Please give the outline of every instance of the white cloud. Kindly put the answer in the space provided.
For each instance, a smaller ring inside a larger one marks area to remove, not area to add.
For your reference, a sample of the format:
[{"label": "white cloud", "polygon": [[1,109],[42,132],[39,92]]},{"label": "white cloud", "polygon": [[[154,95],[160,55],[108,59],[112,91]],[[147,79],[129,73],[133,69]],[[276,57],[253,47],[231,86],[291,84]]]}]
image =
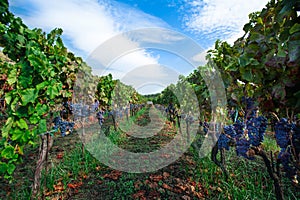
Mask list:
[{"label": "white cloud", "polygon": [[[89,0],[70,0],[66,1],[56,0],[47,1],[33,0],[29,0],[30,4],[34,5],[31,13],[25,16],[21,16],[25,23],[32,27],[40,27],[48,31],[54,28],[59,27],[63,29],[64,31],[63,35],[67,37],[74,49],[78,49],[86,55],[90,53],[99,45],[113,36],[121,32],[138,28],[160,26],[160,27],[167,26],[164,22],[159,19],[143,13],[142,12],[129,7],[122,4],[115,6],[110,3],[105,1]],[[14,4],[18,4],[19,3],[13,0]]]},{"label": "white cloud", "polygon": [[[97,47],[113,37],[123,32],[148,27],[165,27],[169,28],[167,24],[160,19],[147,14],[134,8],[128,6],[124,4],[113,1],[99,0],[53,0],[49,1],[33,0],[28,0],[26,5],[23,0],[13,0],[10,4],[24,10],[31,11],[18,16],[20,16],[29,27],[39,27],[48,32],[54,28],[58,27],[63,29],[63,36],[68,45],[69,49],[78,51],[76,55],[84,58],[93,53]],[[120,37],[107,52],[102,52],[101,58],[109,62],[101,64],[109,64],[109,69],[103,74],[112,73],[114,78],[119,78],[136,67],[153,64],[158,64],[158,57],[154,57],[144,49],[141,49],[132,53],[129,52],[125,55],[119,55],[118,60],[113,60],[112,64],[110,59],[114,57],[118,52],[122,52],[122,48],[135,49],[140,48],[140,44],[125,37]],[[102,74],[103,70],[96,66],[92,66],[94,73],[98,74]],[[156,75],[162,72],[157,69]]]},{"label": "white cloud", "polygon": [[189,31],[195,34],[199,34],[214,41],[214,40],[219,39],[232,41],[235,37],[236,40],[240,35],[241,37],[243,25],[247,23],[249,20],[248,16],[251,12],[260,11],[264,8],[268,1],[269,0],[253,0],[249,1],[231,0],[186,0],[185,3],[186,5],[184,9],[189,10],[184,16],[184,27]]},{"label": "white cloud", "polygon": [[[143,93],[146,93],[146,89],[154,86],[156,88],[160,88],[161,90],[165,88],[172,83],[174,83],[178,81],[178,76],[179,76],[178,72],[173,69],[166,66],[164,66],[156,64],[150,64],[152,65],[147,65],[141,66],[134,68],[123,76],[121,80],[121,81],[138,89]],[[153,91],[151,92],[155,93],[158,91]]]}]

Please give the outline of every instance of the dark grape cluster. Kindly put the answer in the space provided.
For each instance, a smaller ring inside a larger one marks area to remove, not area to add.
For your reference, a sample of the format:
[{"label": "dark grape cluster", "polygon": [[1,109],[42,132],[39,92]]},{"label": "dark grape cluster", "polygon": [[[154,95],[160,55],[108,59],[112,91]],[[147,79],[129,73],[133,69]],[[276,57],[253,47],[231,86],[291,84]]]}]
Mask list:
[{"label": "dark grape cluster", "polygon": [[249,150],[251,144],[250,140],[246,139],[245,137],[241,137],[236,140],[236,152],[238,156],[243,156],[243,157],[251,160],[255,158],[253,157],[248,155],[247,153]]},{"label": "dark grape cluster", "polygon": [[209,127],[209,123],[206,121],[202,122],[204,123],[200,122],[199,125],[202,126],[203,126],[203,131],[206,135],[208,133]]},{"label": "dark grape cluster", "polygon": [[289,144],[290,131],[292,130],[292,126],[291,125],[286,118],[282,118],[279,122],[277,122],[274,128],[275,130],[275,136],[277,143],[280,147],[280,148],[285,149]]},{"label": "dark grape cluster", "polygon": [[244,126],[245,126],[243,121],[239,120],[237,120],[233,125],[235,133],[236,133],[236,137],[240,136],[244,134]]},{"label": "dark grape cluster", "polygon": [[54,125],[54,130],[60,130],[60,132],[63,137],[67,135],[72,133],[74,128],[75,123],[73,122],[65,121],[63,120],[59,117],[55,117],[53,121]]},{"label": "dark grape cluster", "polygon": [[237,134],[236,133],[233,125],[227,125],[229,126],[224,126],[223,129],[225,134],[230,136],[231,138],[235,138]]},{"label": "dark grape cluster", "polygon": [[221,133],[218,139],[218,147],[219,149],[223,149],[223,148],[227,150],[229,150],[229,144],[230,140],[227,135],[226,135],[222,133],[222,135]]},{"label": "dark grape cluster", "polygon": [[100,126],[102,126],[104,122],[104,111],[101,110],[97,112],[96,115],[97,118]]},{"label": "dark grape cluster", "polygon": [[[293,123],[292,126],[293,133],[292,138],[292,142],[295,149],[296,156],[297,154],[298,156],[299,157],[300,157],[300,124],[298,125],[295,123]],[[297,158],[299,159],[300,159],[300,158]]]},{"label": "dark grape cluster", "polygon": [[292,163],[292,159],[291,148],[282,148],[278,156],[278,158],[280,161],[284,169],[285,173],[287,177],[293,179],[296,174],[296,169],[293,165]]},{"label": "dark grape cluster", "polygon": [[245,118],[237,119],[234,124],[227,126],[223,127],[224,134],[221,134],[218,140],[218,149],[224,148],[228,150],[231,143],[236,145],[236,151],[237,155],[242,156],[248,159],[254,159],[254,157],[247,154],[251,146],[257,147],[261,144],[264,139],[264,135],[267,128],[267,119],[262,116],[257,117],[257,109],[254,104],[253,99],[249,98],[243,98],[242,102],[246,103]]},{"label": "dark grape cluster", "polygon": [[244,115],[246,119],[250,119],[256,116],[257,111],[257,107],[255,106],[254,101],[252,98],[242,97],[242,103],[245,103],[246,104],[245,109],[245,115]]},{"label": "dark grape cluster", "polygon": [[267,128],[267,119],[264,117],[260,116],[256,118],[252,118],[247,121],[247,125],[248,135],[249,136],[251,145],[256,146],[256,147],[260,145],[263,142],[264,138],[264,134]]},{"label": "dark grape cluster", "polygon": [[[219,149],[224,148],[227,150],[229,150],[229,147],[233,145],[234,143],[235,145],[235,139],[237,135],[236,133],[233,125],[228,125],[223,127],[224,133],[223,135],[222,133],[218,139],[218,147]],[[222,144],[219,144],[220,143]]]},{"label": "dark grape cluster", "polygon": [[296,123],[290,123],[286,118],[282,118],[279,122],[276,123],[274,128],[275,130],[275,137],[278,145],[280,146],[281,150],[278,156],[278,158],[284,169],[286,176],[291,179],[294,180],[296,176],[297,172],[297,170],[293,163],[293,155],[297,157],[299,157],[300,147],[300,130],[299,125],[298,127]]}]

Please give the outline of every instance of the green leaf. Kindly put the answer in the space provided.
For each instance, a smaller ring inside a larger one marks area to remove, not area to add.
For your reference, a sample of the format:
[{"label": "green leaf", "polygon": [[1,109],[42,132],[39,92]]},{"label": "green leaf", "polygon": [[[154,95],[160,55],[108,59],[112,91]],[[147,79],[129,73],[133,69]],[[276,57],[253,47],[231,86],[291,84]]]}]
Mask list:
[{"label": "green leaf", "polygon": [[16,96],[11,103],[10,107],[11,109],[11,110],[15,112],[17,107],[19,103],[19,98],[20,97]]},{"label": "green leaf", "polygon": [[263,40],[264,40],[264,35],[261,34],[256,32],[252,32],[250,35],[249,39],[251,40],[259,43]]},{"label": "green leaf", "polygon": [[258,17],[257,19],[257,23],[263,25],[263,22],[261,17]]},{"label": "green leaf", "polygon": [[[300,90],[298,91],[292,95],[294,95],[294,96],[300,99]],[[299,114],[300,114],[300,113],[299,112]]]},{"label": "green leaf", "polygon": [[9,85],[10,85],[14,84],[17,80],[17,68],[15,68],[11,70],[8,76],[7,81]]},{"label": "green leaf", "polygon": [[28,108],[24,106],[20,106],[16,111],[16,115],[21,118],[23,117],[27,117],[28,115]]},{"label": "green leaf", "polygon": [[251,27],[251,23],[248,23],[244,25],[243,30],[246,32],[248,32],[252,26]]},{"label": "green leaf", "polygon": [[41,83],[36,86],[36,89],[39,90],[43,88],[44,88],[49,85],[49,82],[47,81],[45,81]]},{"label": "green leaf", "polygon": [[26,40],[24,36],[19,34],[17,34],[16,38],[19,42],[20,44],[24,44]]},{"label": "green leaf", "polygon": [[279,45],[278,48],[277,56],[280,57],[286,57],[286,53],[287,54],[285,49],[284,48],[284,47]]},{"label": "green leaf", "polygon": [[33,124],[37,124],[39,122],[40,118],[36,113],[32,115],[29,119],[30,123]]},{"label": "green leaf", "polygon": [[0,161],[0,174],[4,174],[7,170],[7,164],[3,162]]},{"label": "green leaf", "polygon": [[11,175],[12,175],[16,167],[14,164],[10,163],[9,162],[7,169],[8,174]]},{"label": "green leaf", "polygon": [[62,84],[56,84],[52,86],[48,86],[47,92],[46,92],[48,96],[49,94],[50,98],[50,99],[54,99],[55,98],[60,94],[60,90],[62,89]]},{"label": "green leaf", "polygon": [[41,119],[39,122],[38,129],[39,134],[47,132],[47,127],[46,120],[45,119]]},{"label": "green leaf", "polygon": [[251,69],[249,70],[245,70],[242,74],[242,78],[247,81],[252,82],[253,78],[253,75]]},{"label": "green leaf", "polygon": [[28,59],[33,67],[36,68],[46,68],[46,64],[48,64],[43,60],[47,60],[46,59],[42,59],[42,57],[44,57],[43,53],[39,51],[35,51],[37,52],[35,53],[39,55],[30,54],[28,57]]},{"label": "green leaf", "polygon": [[38,103],[35,109],[36,110],[38,115],[40,116],[45,114],[49,111],[49,107],[45,104],[42,104]]},{"label": "green leaf", "polygon": [[288,45],[288,49],[289,55],[288,53],[291,62],[296,62],[300,60],[300,40],[296,40],[292,41],[289,41]]},{"label": "green leaf", "polygon": [[291,0],[285,0],[280,3],[284,6],[283,7],[280,11],[279,14],[280,16],[285,14],[287,12],[291,10],[292,10],[293,6],[297,3],[297,1]]},{"label": "green leaf", "polygon": [[18,129],[14,131],[12,135],[12,140],[15,141],[21,138],[22,138],[22,137],[24,133],[24,131]]},{"label": "green leaf", "polygon": [[28,104],[29,102],[34,103],[37,98],[38,94],[36,90],[37,89],[31,88],[24,90],[20,92],[21,97],[22,101],[22,105],[24,105],[24,106]]},{"label": "green leaf", "polygon": [[25,120],[21,118],[19,121],[17,121],[18,128],[19,127],[22,129],[28,129],[28,126]]},{"label": "green leaf", "polygon": [[5,100],[7,104],[10,104],[13,96],[12,92],[13,93],[12,91],[5,94]]},{"label": "green leaf", "polygon": [[280,84],[277,84],[272,87],[272,93],[276,99],[283,100],[285,98],[286,94],[286,92],[284,84],[278,83]]},{"label": "green leaf", "polygon": [[241,55],[243,56],[239,57],[238,62],[239,60],[239,64],[242,68],[243,67],[247,66],[250,62],[250,59],[245,55]]},{"label": "green leaf", "polygon": [[4,126],[2,128],[2,137],[4,137],[4,138],[8,137],[8,134],[14,122],[13,118],[11,117],[9,117],[6,122]]},{"label": "green leaf", "polygon": [[14,154],[15,154],[14,151],[14,147],[10,145],[8,145],[8,147],[7,145],[1,153],[1,155],[3,158],[10,159],[15,157]]},{"label": "green leaf", "polygon": [[36,130],[36,126],[33,130],[30,131],[28,130],[23,131],[22,137],[22,141],[27,142],[28,142],[29,145],[30,139],[31,141],[33,137],[34,139],[34,130],[35,128]]},{"label": "green leaf", "polygon": [[296,32],[299,32],[300,30],[300,24],[297,23],[293,25],[289,31],[289,32],[291,35]]}]

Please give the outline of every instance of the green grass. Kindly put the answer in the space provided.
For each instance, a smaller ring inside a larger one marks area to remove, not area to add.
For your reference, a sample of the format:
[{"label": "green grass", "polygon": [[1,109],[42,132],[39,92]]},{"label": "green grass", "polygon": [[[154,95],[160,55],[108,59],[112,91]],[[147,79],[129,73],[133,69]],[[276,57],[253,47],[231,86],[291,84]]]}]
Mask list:
[{"label": "green grass", "polygon": [[[194,178],[199,181],[205,184],[206,188],[210,188],[209,193],[210,199],[276,199],[273,188],[273,182],[269,176],[263,160],[259,157],[255,157],[255,160],[248,160],[242,157],[236,157],[235,149],[231,148],[230,151],[226,151],[226,164],[227,170],[230,176],[227,182],[222,173],[221,169],[216,166],[209,158],[197,159],[198,153],[194,147],[193,151],[194,157],[197,162],[197,168],[195,172]],[[290,185],[290,183],[284,177],[283,180],[284,196],[288,199],[299,199],[300,195],[300,191],[296,192],[296,188]],[[274,152],[278,150],[275,140],[270,136],[266,136],[263,146],[267,152],[273,151]]]},{"label": "green grass", "polygon": [[[56,151],[50,154],[50,163],[48,167],[48,172],[43,171],[41,193],[54,191],[54,186],[61,182],[67,194],[67,184],[83,181],[83,186],[78,189],[81,196],[73,196],[72,199],[89,198],[96,197],[92,194],[98,192],[109,199],[127,199],[140,190],[149,191],[154,190],[144,181],[149,180],[150,174],[161,174],[166,171],[171,174],[170,180],[159,180],[157,190],[163,199],[176,199],[178,196],[170,191],[161,189],[165,183],[170,184],[174,183],[174,178],[178,177],[185,181],[194,181],[201,184],[207,190],[206,199],[275,199],[273,183],[268,174],[262,159],[258,157],[254,160],[249,160],[236,156],[235,149],[233,148],[226,152],[226,165],[230,178],[226,181],[220,168],[211,161],[209,157],[199,159],[199,148],[203,139],[203,135],[197,133],[197,139],[185,154],[176,162],[156,172],[137,174],[123,172],[121,176],[116,180],[104,178],[104,174],[109,174],[114,170],[101,163],[90,154],[86,149],[83,153],[81,143],[74,145],[71,150],[64,150],[63,159],[56,159]],[[27,170],[26,175],[21,184],[18,185],[18,180],[15,180],[13,190],[9,199],[29,199],[30,195],[34,167],[23,167]],[[299,190],[292,186],[289,180],[283,178],[283,186],[285,199],[295,200],[300,198],[300,194]],[[129,141],[122,131],[114,131],[113,127],[107,136],[115,145],[126,145]],[[262,146],[268,152],[275,152],[279,150],[272,135],[267,135]],[[132,147],[146,151],[150,148],[142,142],[136,142]],[[146,113],[145,109],[139,112],[137,116],[130,118],[130,122],[136,122],[142,115]],[[54,145],[66,145],[68,138],[61,139]],[[186,157],[190,157],[195,164],[194,165],[187,162]],[[136,182],[141,182],[141,186],[136,188]],[[173,171],[172,166],[178,166]],[[50,196],[45,199],[50,199],[54,196]],[[98,184],[100,180],[103,184]],[[76,137],[73,135],[67,137]]]},{"label": "green grass", "polygon": [[267,151],[278,152],[280,151],[280,147],[277,144],[275,139],[273,135],[265,135],[264,140],[262,144],[262,145],[266,152]]}]

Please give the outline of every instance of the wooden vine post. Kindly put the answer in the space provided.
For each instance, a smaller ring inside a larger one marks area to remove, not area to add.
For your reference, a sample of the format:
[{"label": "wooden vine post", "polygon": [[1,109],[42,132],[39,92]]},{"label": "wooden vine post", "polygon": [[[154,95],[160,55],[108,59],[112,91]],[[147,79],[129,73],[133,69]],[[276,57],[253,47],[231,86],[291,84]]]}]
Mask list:
[{"label": "wooden vine post", "polygon": [[48,154],[53,144],[53,139],[49,131],[46,133],[41,135],[40,134],[41,142],[39,149],[39,154],[37,164],[34,175],[34,181],[32,189],[32,199],[36,199],[39,193],[41,185],[41,175],[45,162],[46,164],[46,173],[47,171],[47,166]]}]

